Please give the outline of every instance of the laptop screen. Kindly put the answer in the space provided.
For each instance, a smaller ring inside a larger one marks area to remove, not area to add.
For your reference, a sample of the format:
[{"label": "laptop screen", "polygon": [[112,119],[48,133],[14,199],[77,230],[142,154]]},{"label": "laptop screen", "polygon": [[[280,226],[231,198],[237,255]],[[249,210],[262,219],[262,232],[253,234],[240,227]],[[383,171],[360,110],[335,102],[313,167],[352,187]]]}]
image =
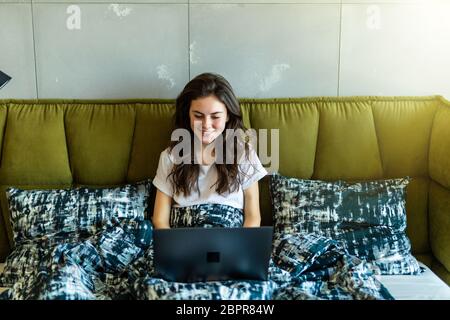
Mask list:
[{"label": "laptop screen", "polygon": [[267,280],[269,263],[272,247],[273,227],[245,228],[192,228],[158,229],[154,230],[154,264],[157,275],[166,280],[180,282],[197,282],[225,280]]}]

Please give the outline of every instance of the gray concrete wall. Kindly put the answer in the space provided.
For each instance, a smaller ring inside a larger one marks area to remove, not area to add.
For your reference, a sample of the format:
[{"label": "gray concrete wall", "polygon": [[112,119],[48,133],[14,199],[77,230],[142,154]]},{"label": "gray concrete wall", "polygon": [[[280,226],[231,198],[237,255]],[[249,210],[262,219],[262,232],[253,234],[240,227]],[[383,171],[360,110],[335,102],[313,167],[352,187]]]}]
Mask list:
[{"label": "gray concrete wall", "polygon": [[119,4],[101,0],[79,0],[75,2],[63,0],[24,0],[20,1],[0,0],[0,69],[14,78],[0,92],[0,98],[175,98],[189,79],[202,72],[208,71],[221,73],[230,81],[239,97],[284,97],[374,95],[420,95],[441,94],[450,99],[450,1],[442,0],[384,0],[306,0],[302,1],[250,0],[227,1],[197,0],[122,0]]}]

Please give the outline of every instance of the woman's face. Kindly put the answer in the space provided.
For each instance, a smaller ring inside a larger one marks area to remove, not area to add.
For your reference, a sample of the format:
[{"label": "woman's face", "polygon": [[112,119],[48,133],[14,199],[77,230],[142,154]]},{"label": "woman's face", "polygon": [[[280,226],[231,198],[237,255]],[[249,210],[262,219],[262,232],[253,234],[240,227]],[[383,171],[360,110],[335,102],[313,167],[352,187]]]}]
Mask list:
[{"label": "woman's face", "polygon": [[203,145],[207,145],[212,142],[224,131],[226,123],[228,120],[228,115],[226,106],[214,95],[200,98],[191,101],[191,104],[189,112],[190,122],[191,128],[195,134],[201,141]]}]

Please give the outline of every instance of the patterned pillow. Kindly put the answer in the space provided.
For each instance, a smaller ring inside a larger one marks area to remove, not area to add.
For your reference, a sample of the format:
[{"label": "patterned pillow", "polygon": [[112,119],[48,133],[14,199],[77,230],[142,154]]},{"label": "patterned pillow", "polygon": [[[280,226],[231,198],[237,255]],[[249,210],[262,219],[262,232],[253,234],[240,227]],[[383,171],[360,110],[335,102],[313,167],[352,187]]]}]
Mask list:
[{"label": "patterned pillow", "polygon": [[406,213],[405,204],[406,188],[409,182],[409,178],[405,178],[354,183],[340,181],[328,182],[317,180],[304,180],[286,177],[276,174],[270,177],[270,189],[274,219],[274,226],[275,238],[287,233],[292,234],[298,233],[303,234],[315,233],[339,241],[350,254],[372,263],[380,268],[382,274],[417,274],[422,271],[416,259],[411,255],[411,247],[410,242],[405,232],[406,226]]},{"label": "patterned pillow", "polygon": [[149,198],[152,185],[150,180],[148,180],[132,184],[128,184],[114,188],[78,188],[74,190],[78,198],[78,224],[79,230],[93,234],[98,229],[110,222],[125,218],[139,221],[151,215],[150,214],[151,208],[149,208]]},{"label": "patterned pillow", "polygon": [[148,203],[151,185],[150,179],[136,184],[130,184],[113,188],[87,188],[40,190],[27,190],[11,187],[6,190],[6,194],[11,215],[11,220],[15,243],[18,244],[24,241],[44,237],[54,236],[58,234],[75,232],[93,234],[98,229],[111,222],[124,218],[139,220],[143,220],[149,210]]}]

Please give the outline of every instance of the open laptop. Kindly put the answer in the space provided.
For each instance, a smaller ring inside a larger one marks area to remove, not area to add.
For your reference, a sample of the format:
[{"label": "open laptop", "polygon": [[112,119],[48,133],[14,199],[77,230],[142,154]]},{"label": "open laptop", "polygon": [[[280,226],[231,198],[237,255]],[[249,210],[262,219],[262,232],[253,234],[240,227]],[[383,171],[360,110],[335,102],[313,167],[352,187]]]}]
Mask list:
[{"label": "open laptop", "polygon": [[191,228],[157,229],[153,231],[154,243],[154,265],[157,275],[165,280],[179,282],[190,282],[228,280],[267,280],[269,263],[272,247],[273,227],[242,228]]}]

